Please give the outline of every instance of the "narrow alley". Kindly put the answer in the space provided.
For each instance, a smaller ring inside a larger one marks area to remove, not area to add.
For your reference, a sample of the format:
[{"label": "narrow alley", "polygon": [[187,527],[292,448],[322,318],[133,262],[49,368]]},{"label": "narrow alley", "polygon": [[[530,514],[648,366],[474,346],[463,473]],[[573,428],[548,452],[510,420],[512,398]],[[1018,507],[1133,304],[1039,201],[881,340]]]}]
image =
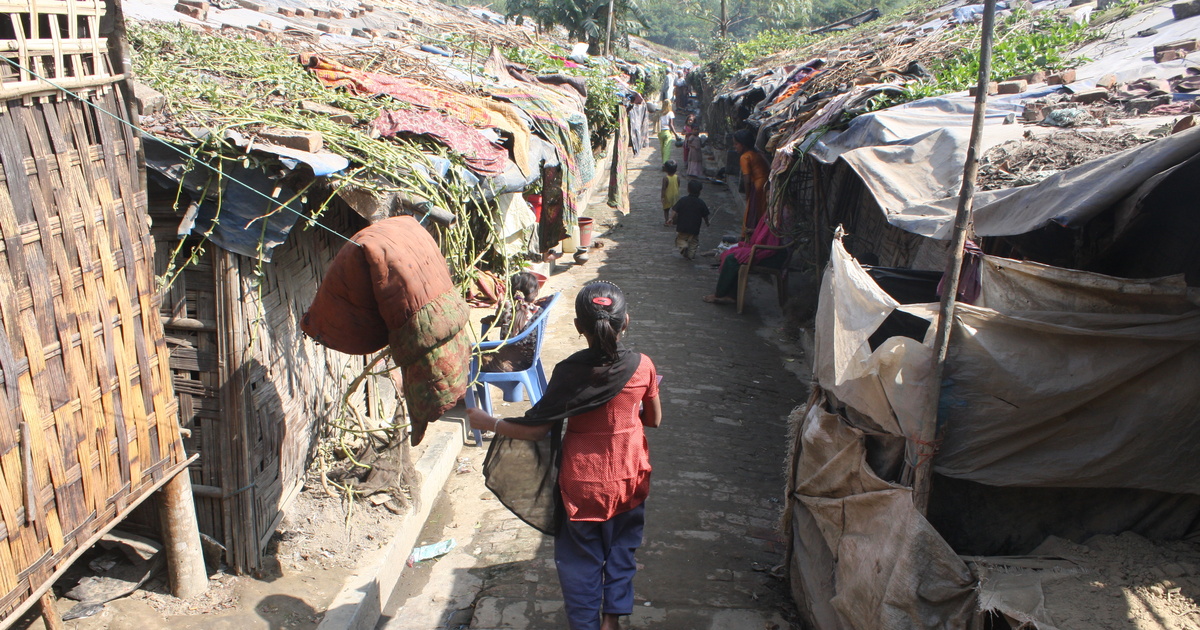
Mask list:
[{"label": "narrow alley", "polygon": [[[711,292],[716,278],[712,256],[686,261],[673,246],[675,230],[663,226],[659,205],[660,172],[657,151],[645,150],[631,163],[631,214],[605,221],[603,206],[588,213],[607,225],[588,264],[554,274],[542,293],[561,292],[568,298],[553,311],[544,356],[547,368],[583,346],[573,327],[572,297],[582,284],[595,278],[615,282],[629,297],[631,322],[625,342],[653,359],[662,376],[663,425],[647,431],[654,470],[635,591],[637,607],[622,626],[650,630],[784,629],[796,627],[783,565],[786,546],[775,530],[783,507],[788,413],[806,399],[808,380],[798,354],[779,335],[779,312],[772,289],[762,282],[743,316],[732,307],[707,304],[700,297]],[[479,473],[486,450],[466,446],[469,472],[452,476],[421,537],[419,545],[455,537],[458,546],[444,558],[407,570],[397,588],[398,608],[385,611],[378,627],[394,630],[523,628],[529,630],[559,630],[566,626],[554,563],[552,540],[520,522],[489,494]],[[740,218],[740,200],[723,185],[707,184],[701,195],[714,212],[712,225],[702,230],[700,252],[713,250],[724,233],[735,232]],[[519,415],[527,404],[499,404],[497,415]]]}]

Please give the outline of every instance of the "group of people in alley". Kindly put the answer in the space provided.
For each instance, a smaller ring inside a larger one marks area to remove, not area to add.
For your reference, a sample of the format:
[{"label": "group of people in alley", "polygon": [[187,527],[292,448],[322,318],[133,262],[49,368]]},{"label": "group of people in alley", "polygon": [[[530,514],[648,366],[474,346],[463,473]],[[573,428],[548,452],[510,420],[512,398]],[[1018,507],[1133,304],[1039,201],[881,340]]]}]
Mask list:
[{"label": "group of people in alley", "polygon": [[[739,164],[746,200],[741,225],[741,238],[737,244],[721,251],[718,278],[714,292],[702,298],[707,302],[718,304],[733,304],[736,300],[739,267],[753,259],[756,266],[778,266],[783,264],[787,252],[778,248],[782,242],[772,231],[766,217],[766,185],[770,167],[764,155],[755,149],[755,135],[750,130],[744,129],[733,134],[733,146],[739,157]],[[697,253],[701,224],[708,225],[710,212],[706,204],[700,197],[705,176],[703,169],[694,170],[689,167],[686,196],[680,194],[681,185],[677,162],[671,158],[671,119],[668,112],[658,119],[663,129],[659,134],[664,172],[661,189],[661,199],[665,226],[674,226],[676,230],[675,246],[683,258],[693,260]],[[699,145],[687,158],[702,160]]]},{"label": "group of people in alley", "polygon": [[[618,630],[619,618],[633,613],[634,599],[635,551],[642,545],[646,498],[649,494],[651,467],[645,428],[659,427],[663,419],[659,395],[659,376],[651,358],[623,346],[622,337],[631,324],[624,292],[612,282],[596,281],[584,285],[574,299],[574,324],[587,346],[556,365],[542,395],[521,417],[498,418],[474,407],[467,410],[471,428],[492,433],[493,441],[483,468],[487,486],[505,506],[530,525],[554,537],[554,558],[569,626],[573,630]],[[709,225],[711,211],[702,197],[705,179],[698,126],[691,115],[682,132],[694,145],[684,144],[687,172],[681,175],[671,155],[677,136],[669,107],[660,118],[663,165],[661,196],[664,226],[675,228],[675,246],[682,257],[691,261],[697,254],[701,227]],[[748,191],[742,224],[742,241],[723,252],[716,291],[704,300],[717,303],[733,302],[739,265],[748,260],[753,242],[772,242],[764,216],[767,161],[753,149],[753,134],[739,132],[734,139]],[[515,290],[512,303],[499,306],[496,319],[503,338],[515,336],[537,314],[537,283],[519,273],[510,281]],[[509,363],[527,366],[523,349],[513,348],[512,355],[489,360],[503,371]],[[548,444],[549,458],[540,450]]]}]

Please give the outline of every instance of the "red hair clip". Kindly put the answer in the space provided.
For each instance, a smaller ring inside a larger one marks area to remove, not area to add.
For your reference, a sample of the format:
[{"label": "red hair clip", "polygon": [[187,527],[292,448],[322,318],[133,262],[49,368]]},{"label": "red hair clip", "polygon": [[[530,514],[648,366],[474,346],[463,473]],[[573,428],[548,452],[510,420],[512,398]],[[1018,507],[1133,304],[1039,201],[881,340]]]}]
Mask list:
[{"label": "red hair clip", "polygon": [[597,296],[598,297],[593,297],[591,301],[595,304],[603,306],[611,306],[613,303],[612,299],[607,297]]}]

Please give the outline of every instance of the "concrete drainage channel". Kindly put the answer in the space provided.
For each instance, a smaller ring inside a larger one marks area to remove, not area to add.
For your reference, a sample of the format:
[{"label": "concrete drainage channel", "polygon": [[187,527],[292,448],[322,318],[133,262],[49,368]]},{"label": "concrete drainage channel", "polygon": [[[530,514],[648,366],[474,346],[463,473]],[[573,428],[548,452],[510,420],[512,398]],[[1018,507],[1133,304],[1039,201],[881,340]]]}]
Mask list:
[{"label": "concrete drainage channel", "polygon": [[445,421],[431,423],[426,438],[429,446],[414,465],[421,477],[419,492],[419,509],[412,514],[394,534],[390,543],[377,555],[364,559],[364,563],[346,579],[341,589],[330,604],[317,630],[371,630],[376,627],[387,602],[384,598],[391,596],[434,504],[453,470],[463,446],[463,434],[459,419],[449,418]]}]

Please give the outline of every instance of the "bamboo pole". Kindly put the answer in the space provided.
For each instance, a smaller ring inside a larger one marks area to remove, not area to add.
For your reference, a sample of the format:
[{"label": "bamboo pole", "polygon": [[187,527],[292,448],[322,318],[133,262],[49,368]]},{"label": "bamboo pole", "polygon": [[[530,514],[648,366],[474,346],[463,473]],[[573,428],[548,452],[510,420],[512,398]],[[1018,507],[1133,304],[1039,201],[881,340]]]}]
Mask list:
[{"label": "bamboo pole", "polygon": [[985,0],[981,36],[980,63],[970,138],[967,150],[963,177],[950,248],[951,255],[946,268],[946,278],[941,299],[934,342],[933,367],[930,379],[930,391],[916,444],[917,455],[913,485],[913,499],[915,507],[923,515],[927,511],[932,474],[932,460],[936,454],[939,432],[938,411],[942,378],[953,320],[967,230],[971,221],[978,166],[977,153],[983,128],[989,83],[996,0]]},{"label": "bamboo pole", "polygon": [[606,38],[604,50],[604,55],[607,57],[611,55],[611,43],[613,32],[613,15],[615,0],[609,0],[606,31]]},{"label": "bamboo pole", "polygon": [[159,493],[159,512],[163,530],[164,547],[167,557],[167,566],[172,595],[182,599],[188,599],[204,592],[208,585],[189,473],[184,468],[163,486]]}]

